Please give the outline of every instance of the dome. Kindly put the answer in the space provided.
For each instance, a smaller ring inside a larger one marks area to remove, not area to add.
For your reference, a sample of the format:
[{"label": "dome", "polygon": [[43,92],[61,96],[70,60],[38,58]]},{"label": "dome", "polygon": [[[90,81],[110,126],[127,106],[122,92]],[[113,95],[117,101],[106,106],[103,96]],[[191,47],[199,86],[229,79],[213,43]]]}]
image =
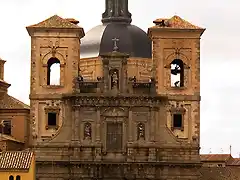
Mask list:
[{"label": "dome", "polygon": [[82,58],[97,57],[101,54],[111,52],[113,51],[114,44],[113,39],[116,38],[118,39],[117,46],[119,52],[126,53],[130,55],[130,57],[151,58],[152,54],[152,45],[150,39],[144,31],[136,26],[132,25],[129,23],[121,23],[114,22],[110,23],[106,23],[95,27],[88,32],[87,32],[86,36],[81,39],[81,43],[80,56]]}]

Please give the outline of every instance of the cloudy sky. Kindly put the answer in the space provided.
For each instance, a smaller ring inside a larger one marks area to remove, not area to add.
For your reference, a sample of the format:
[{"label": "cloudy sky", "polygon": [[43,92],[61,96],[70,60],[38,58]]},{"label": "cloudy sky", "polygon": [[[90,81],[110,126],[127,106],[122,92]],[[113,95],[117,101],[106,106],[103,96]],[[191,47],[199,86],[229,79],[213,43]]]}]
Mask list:
[{"label": "cloudy sky", "polygon": [[[133,16],[133,24],[137,25],[146,31],[148,27],[152,26],[152,21],[161,17],[170,17],[176,14],[196,25],[207,28],[207,30],[202,37],[201,52],[201,93],[202,97],[201,106],[201,145],[203,153],[229,153],[229,148],[232,144],[232,152],[235,157],[238,157],[240,152],[240,145],[239,141],[240,133],[239,129],[240,123],[238,104],[240,99],[240,80],[238,77],[240,62],[239,56],[240,48],[239,44],[240,40],[239,34],[240,30],[239,20],[240,14],[239,8],[240,4],[237,0],[203,0],[199,1],[185,0],[170,0],[166,1],[152,0],[129,0],[129,8]],[[1,0],[0,5],[1,9],[0,14],[0,57],[8,62],[5,65],[5,80],[13,85],[9,89],[10,94],[28,104],[30,73],[30,38],[25,28],[26,26],[37,23],[55,14],[65,18],[72,17],[80,21],[80,25],[84,28],[86,32],[96,25],[100,24],[101,14],[104,10],[104,0],[5,0]]]}]

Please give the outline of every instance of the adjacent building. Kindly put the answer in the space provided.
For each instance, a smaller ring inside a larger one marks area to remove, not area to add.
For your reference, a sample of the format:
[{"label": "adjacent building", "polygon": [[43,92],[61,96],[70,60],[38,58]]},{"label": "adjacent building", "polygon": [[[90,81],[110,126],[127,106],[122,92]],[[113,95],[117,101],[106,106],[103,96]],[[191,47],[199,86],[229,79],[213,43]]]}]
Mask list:
[{"label": "adjacent building", "polygon": [[29,151],[5,151],[0,153],[0,179],[3,180],[35,180],[35,173],[36,175],[35,168],[35,160],[33,152]]},{"label": "adjacent building", "polygon": [[201,178],[199,179],[204,180],[236,180],[240,179],[240,159],[238,158],[234,158],[230,155],[232,154],[205,154],[201,155],[201,160],[203,164],[201,170],[200,168]]},{"label": "adjacent building", "polygon": [[6,61],[0,59],[0,149],[1,151],[12,150],[21,150],[27,147],[28,147],[29,141],[28,143],[29,135],[29,128],[30,116],[29,118],[30,112],[30,107],[22,102],[13,97],[8,94],[8,89],[11,85],[8,83],[4,81],[4,65]]}]

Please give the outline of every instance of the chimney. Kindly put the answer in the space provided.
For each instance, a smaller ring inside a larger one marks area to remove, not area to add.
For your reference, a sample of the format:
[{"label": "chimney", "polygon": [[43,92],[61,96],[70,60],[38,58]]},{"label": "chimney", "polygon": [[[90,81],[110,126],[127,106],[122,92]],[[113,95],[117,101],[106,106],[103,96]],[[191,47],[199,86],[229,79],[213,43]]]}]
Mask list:
[{"label": "chimney", "polygon": [[4,65],[6,61],[5,61],[0,58],[0,80],[4,80]]}]

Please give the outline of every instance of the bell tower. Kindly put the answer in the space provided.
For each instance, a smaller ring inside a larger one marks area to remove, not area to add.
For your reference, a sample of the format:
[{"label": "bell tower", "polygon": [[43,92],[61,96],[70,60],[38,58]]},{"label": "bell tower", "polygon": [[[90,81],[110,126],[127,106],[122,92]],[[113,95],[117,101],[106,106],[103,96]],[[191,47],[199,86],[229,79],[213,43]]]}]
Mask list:
[{"label": "bell tower", "polygon": [[[35,25],[26,27],[31,39],[31,76],[30,95],[31,117],[31,129],[32,131],[30,139],[32,139],[32,143],[37,142],[41,142],[51,138],[57,133],[61,126],[63,121],[62,115],[63,111],[63,105],[61,99],[62,94],[67,93],[72,93],[74,90],[74,80],[78,75],[78,64],[80,56],[80,38],[84,36],[84,32],[82,28],[77,25],[78,21],[71,19],[64,19],[56,15],[55,15]],[[54,73],[52,66],[57,66],[59,70]],[[58,77],[57,81],[53,82],[57,76]]]},{"label": "bell tower", "polygon": [[[193,175],[188,179],[195,179],[198,175],[198,169],[200,166],[200,158],[199,154],[200,144],[200,40],[201,36],[205,30],[188,22],[177,16],[173,16],[172,18],[166,19],[161,18],[154,21],[155,25],[148,30],[148,35],[152,38],[153,52],[153,67],[152,72],[156,80],[156,90],[158,95],[168,96],[168,103],[165,105],[164,110],[165,117],[161,121],[162,126],[166,128],[168,132],[161,136],[163,137],[170,134],[174,140],[175,147],[171,146],[167,147],[172,150],[176,154],[181,152],[185,155],[173,160],[180,160],[183,165],[185,161],[191,160],[191,171],[188,172]],[[168,174],[165,175],[171,179],[174,175],[174,171],[178,171],[180,174],[185,171],[180,166],[176,166],[175,170],[173,168],[168,168]],[[173,156],[170,152],[168,155]]]},{"label": "bell tower", "polygon": [[155,76],[157,82],[156,87],[157,94],[162,95],[167,95],[169,98],[169,106],[167,112],[168,112],[166,124],[173,134],[180,139],[188,139],[189,142],[199,142],[200,130],[200,40],[201,36],[205,30],[188,22],[178,16],[174,16],[169,19],[158,19],[154,21],[155,26],[149,28],[148,33],[152,40],[153,46],[153,73]]}]

